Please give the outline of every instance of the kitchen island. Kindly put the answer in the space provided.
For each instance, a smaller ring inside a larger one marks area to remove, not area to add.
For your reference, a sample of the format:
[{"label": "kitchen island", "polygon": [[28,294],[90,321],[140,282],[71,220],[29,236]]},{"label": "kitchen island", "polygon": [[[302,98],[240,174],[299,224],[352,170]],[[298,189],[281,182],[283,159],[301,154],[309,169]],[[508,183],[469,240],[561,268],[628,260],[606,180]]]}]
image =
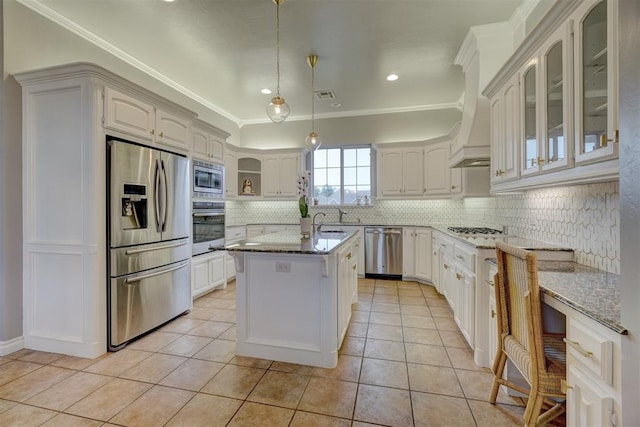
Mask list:
[{"label": "kitchen island", "polygon": [[357,254],[358,234],[351,232],[314,232],[309,239],[302,239],[296,231],[283,231],[266,235],[258,236],[224,247],[234,259],[236,269],[237,355],[329,368],[337,366],[339,349],[349,324],[351,313],[351,304],[357,302]]}]

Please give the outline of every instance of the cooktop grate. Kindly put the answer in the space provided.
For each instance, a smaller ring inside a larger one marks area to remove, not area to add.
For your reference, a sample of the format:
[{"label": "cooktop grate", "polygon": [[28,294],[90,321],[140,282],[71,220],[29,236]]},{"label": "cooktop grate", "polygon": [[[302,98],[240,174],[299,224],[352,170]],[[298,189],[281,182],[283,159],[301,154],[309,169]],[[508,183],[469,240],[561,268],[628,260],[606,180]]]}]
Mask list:
[{"label": "cooktop grate", "polygon": [[459,234],[502,234],[504,233],[500,230],[484,227],[448,227],[448,230],[454,233]]}]

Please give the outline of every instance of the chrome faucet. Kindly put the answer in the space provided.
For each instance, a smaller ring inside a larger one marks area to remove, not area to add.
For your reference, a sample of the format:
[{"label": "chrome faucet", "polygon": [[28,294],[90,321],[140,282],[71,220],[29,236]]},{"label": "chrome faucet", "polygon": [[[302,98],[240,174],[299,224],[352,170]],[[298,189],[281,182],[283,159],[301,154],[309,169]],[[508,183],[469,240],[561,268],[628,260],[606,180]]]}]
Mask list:
[{"label": "chrome faucet", "polygon": [[349,214],[348,213],[340,208],[338,208],[339,212],[339,223],[342,223],[343,221],[343,216],[347,214]]},{"label": "chrome faucet", "polygon": [[315,231],[320,232],[321,227],[322,223],[321,223],[316,227],[315,223],[316,221],[316,217],[319,215],[325,216],[327,215],[323,212],[318,212],[313,216],[312,223],[312,229]]}]

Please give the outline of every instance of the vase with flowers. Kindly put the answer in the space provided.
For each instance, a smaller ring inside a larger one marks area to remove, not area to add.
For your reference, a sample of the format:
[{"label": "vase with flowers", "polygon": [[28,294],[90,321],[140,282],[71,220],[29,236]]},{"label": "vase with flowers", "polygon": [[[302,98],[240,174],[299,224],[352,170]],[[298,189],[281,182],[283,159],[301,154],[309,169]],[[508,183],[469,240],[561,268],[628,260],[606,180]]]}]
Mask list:
[{"label": "vase with flowers", "polygon": [[297,184],[298,194],[298,202],[301,218],[300,222],[302,238],[309,238],[311,233],[311,219],[309,213],[309,199],[308,199],[310,179],[310,171],[304,171],[298,178]]}]

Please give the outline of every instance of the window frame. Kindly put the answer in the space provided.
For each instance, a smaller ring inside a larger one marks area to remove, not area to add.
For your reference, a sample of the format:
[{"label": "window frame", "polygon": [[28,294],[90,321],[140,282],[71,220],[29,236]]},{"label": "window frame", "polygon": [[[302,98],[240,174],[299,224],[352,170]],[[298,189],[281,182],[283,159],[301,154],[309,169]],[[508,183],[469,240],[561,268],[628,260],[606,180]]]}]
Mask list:
[{"label": "window frame", "polygon": [[[377,192],[376,151],[372,144],[350,144],[348,145],[341,145],[329,146],[318,148],[318,150],[340,149],[340,155],[340,203],[336,204],[319,204],[314,206],[322,208],[329,207],[348,207],[359,206],[353,203],[344,203],[344,193],[345,189],[344,180],[344,149],[358,149],[369,148],[370,161],[369,165],[370,173],[370,193],[369,198],[370,202],[369,206],[373,205],[373,200]],[[306,156],[306,167],[311,173],[311,188],[315,188],[315,178],[314,151],[309,151]],[[313,200],[313,189],[310,196]],[[359,205],[363,207],[368,205]]]}]

